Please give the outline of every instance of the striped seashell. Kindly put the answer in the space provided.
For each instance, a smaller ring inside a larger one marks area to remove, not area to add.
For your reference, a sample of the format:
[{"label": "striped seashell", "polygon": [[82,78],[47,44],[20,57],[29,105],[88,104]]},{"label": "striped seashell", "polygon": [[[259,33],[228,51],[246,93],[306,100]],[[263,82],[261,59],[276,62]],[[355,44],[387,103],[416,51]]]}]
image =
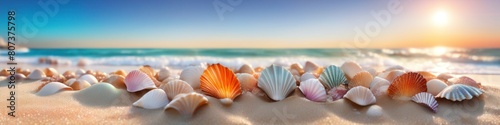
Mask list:
[{"label": "striped seashell", "polygon": [[408,72],[398,77],[397,76],[393,82],[392,82],[387,91],[387,94],[394,99],[406,100],[410,100],[414,95],[419,93],[422,92],[426,92],[427,88],[426,84],[427,82],[423,76],[418,73],[414,72]]},{"label": "striped seashell", "polygon": [[324,87],[319,81],[318,79],[308,79],[310,80],[302,81],[300,86],[299,87],[299,88],[306,98],[312,101],[321,102],[322,102],[326,101],[327,97],[326,91]]},{"label": "striped seashell", "polygon": [[330,65],[320,74],[319,79],[322,84],[328,89],[329,89],[340,86],[340,85],[345,83],[347,79],[346,78],[344,72],[338,67],[334,65]]},{"label": "striped seashell", "polygon": [[350,80],[348,84],[348,87],[351,88],[358,86],[362,86],[368,88],[370,87],[370,83],[372,82],[373,78],[369,72],[365,71],[361,71],[352,78]]},{"label": "striped seashell", "polygon": [[273,100],[278,101],[282,100],[287,97],[287,95],[294,91],[296,87],[296,82],[292,75],[289,71],[284,68],[280,66],[277,66],[273,64],[262,71],[261,75],[258,79],[258,87],[261,89],[265,92],[266,92],[267,96]]},{"label": "striped seashell", "polygon": [[135,92],[140,91],[146,89],[155,89],[156,87],[155,83],[153,82],[149,76],[141,71],[137,70],[133,70],[126,76],[124,81],[127,88],[127,91],[131,92]]},{"label": "striped seashell", "polygon": [[194,92],[193,88],[186,82],[181,80],[174,80],[162,85],[159,88],[163,89],[166,93],[168,98],[171,99],[172,99],[176,96],[183,93],[189,93]]},{"label": "striped seashell", "polygon": [[185,117],[192,117],[197,108],[208,103],[208,99],[202,95],[197,93],[196,93],[192,92],[194,93],[184,94],[180,94],[175,97],[166,107],[166,109],[170,109],[171,108],[175,109],[181,114]]},{"label": "striped seashell", "polygon": [[439,93],[436,97],[439,98],[445,98],[452,101],[459,101],[472,99],[473,97],[477,97],[484,93],[483,92],[482,90],[471,86],[460,84],[455,84],[447,87]]},{"label": "striped seashell", "polygon": [[242,93],[241,88],[241,86],[238,80],[232,71],[226,67],[225,67],[220,64],[212,64],[214,65],[209,65],[200,78],[200,87],[204,93],[205,92],[208,95],[222,100],[220,101],[225,104],[231,104],[234,99]]},{"label": "striped seashell", "polygon": [[432,111],[436,113],[437,112],[438,104],[434,97],[431,93],[424,92],[420,92],[422,93],[419,93],[412,97],[412,100],[417,103],[424,104],[429,107]]}]

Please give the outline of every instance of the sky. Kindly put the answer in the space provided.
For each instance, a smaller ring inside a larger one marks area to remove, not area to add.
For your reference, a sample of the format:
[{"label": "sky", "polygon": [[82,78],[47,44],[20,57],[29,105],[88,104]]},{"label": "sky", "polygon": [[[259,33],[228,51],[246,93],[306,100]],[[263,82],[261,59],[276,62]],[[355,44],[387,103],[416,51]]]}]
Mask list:
[{"label": "sky", "polygon": [[[151,0],[147,2],[140,0],[73,0],[37,0],[32,2],[22,1],[0,1],[0,24],[7,24],[7,11],[16,10],[16,36],[19,43],[32,48],[145,48],[398,48],[443,46],[467,48],[500,48],[500,0],[343,0]],[[6,38],[7,26],[0,25],[1,37]]]}]

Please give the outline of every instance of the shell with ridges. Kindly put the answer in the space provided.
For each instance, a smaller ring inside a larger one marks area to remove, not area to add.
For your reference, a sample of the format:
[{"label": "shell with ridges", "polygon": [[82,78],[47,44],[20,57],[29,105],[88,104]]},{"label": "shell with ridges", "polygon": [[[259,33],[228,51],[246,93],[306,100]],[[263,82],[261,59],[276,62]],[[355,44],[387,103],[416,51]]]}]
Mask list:
[{"label": "shell with ridges", "polygon": [[326,91],[324,87],[319,81],[318,79],[308,79],[310,80],[302,81],[301,83],[299,87],[299,88],[306,98],[312,101],[321,102],[322,102],[326,101],[327,97]]},{"label": "shell with ridges", "polygon": [[42,79],[46,77],[45,73],[38,69],[36,69],[30,73],[27,77],[28,79],[33,80],[38,80]]},{"label": "shell with ridges", "polygon": [[58,82],[52,82],[45,84],[36,94],[36,95],[41,96],[46,96],[54,94],[60,91],[68,90],[72,90],[71,87],[69,87],[62,83]]},{"label": "shell with ridges", "polygon": [[204,105],[208,103],[208,99],[202,95],[197,93],[196,93],[192,92],[194,93],[184,94],[180,94],[175,97],[166,107],[166,109],[172,108],[175,109],[181,114],[186,117],[191,117],[198,107]]},{"label": "shell with ridges", "polygon": [[271,65],[262,71],[261,75],[258,79],[258,87],[264,91],[265,91],[268,96],[269,97],[273,100],[278,101],[282,100],[287,97],[286,96],[292,92],[293,92],[296,87],[296,82],[292,75],[289,71],[284,68],[280,66]]},{"label": "shell with ridges", "polygon": [[358,86],[362,86],[367,88],[371,87],[370,86],[371,81],[372,83],[373,77],[369,72],[365,71],[361,71],[352,78],[350,80],[348,84],[348,87],[351,88]]},{"label": "shell with ridges", "polygon": [[430,108],[430,109],[434,111],[432,112],[437,112],[438,104],[434,97],[431,93],[424,92],[420,92],[422,93],[419,93],[412,97],[412,100],[417,103],[424,104]]},{"label": "shell with ridges", "polygon": [[255,72],[251,65],[247,64],[242,65],[239,69],[238,72],[239,73],[245,73],[252,74],[252,76]]},{"label": "shell with ridges", "polygon": [[114,74],[119,75],[124,77],[128,75],[127,74],[126,71],[125,71],[121,69],[120,69],[110,74]]},{"label": "shell with ridges", "polygon": [[86,74],[81,76],[77,79],[80,80],[84,80],[91,84],[92,85],[98,83],[98,82],[97,78],[90,74]]},{"label": "shell with ridges", "polygon": [[257,87],[257,80],[253,75],[245,73],[240,73],[236,74],[236,76],[238,80],[239,82],[240,80],[241,88],[245,91],[251,91],[255,88]]},{"label": "shell with ridges", "polygon": [[351,79],[357,74],[362,71],[364,70],[356,63],[351,61],[346,61],[348,62],[344,62],[341,67],[340,67],[347,77],[345,78],[350,79]]},{"label": "shell with ridges", "polygon": [[156,87],[155,83],[154,83],[148,75],[138,70],[133,70],[126,76],[124,81],[127,88],[127,91],[131,92],[135,92],[146,89],[155,89]]},{"label": "shell with ridges", "polygon": [[159,82],[155,76],[156,73],[152,67],[148,65],[144,65],[140,67],[139,70],[146,74],[155,84],[157,86],[158,86],[161,84],[160,80]]},{"label": "shell with ridges", "polygon": [[436,97],[441,98],[445,98],[452,101],[459,101],[472,99],[475,95],[477,97],[481,95],[483,92],[482,90],[471,86],[460,84],[455,84],[447,87],[439,93]]},{"label": "shell with ridges", "polygon": [[427,92],[428,92],[435,96],[440,93],[443,89],[445,89],[448,85],[442,81],[438,79],[431,79],[433,80],[429,80],[426,84],[427,88]]},{"label": "shell with ridges", "polygon": [[219,99],[223,99],[227,98],[231,100],[233,100],[242,93],[241,88],[241,86],[238,80],[232,71],[226,67],[225,67],[220,64],[211,64],[213,65],[209,65],[200,78],[200,87],[204,93],[205,91],[206,95],[208,95]]},{"label": "shell with ridges", "polygon": [[391,83],[387,80],[383,78],[376,76],[378,77],[374,77],[374,78],[370,84],[370,89],[372,92],[373,93],[377,92],[378,91],[380,87],[385,86],[389,86]]},{"label": "shell with ridges", "polygon": [[387,91],[387,94],[394,99],[406,100],[410,100],[414,95],[419,93],[422,92],[426,92],[427,88],[426,84],[427,82],[423,76],[418,73],[412,72],[408,72],[398,77],[397,76],[393,82],[392,82]]},{"label": "shell with ridges", "polygon": [[303,81],[305,81],[309,79],[317,79],[315,74],[310,72],[307,72],[303,74],[302,75],[300,78],[301,83]]},{"label": "shell with ridges", "polygon": [[421,74],[424,78],[428,81],[432,79],[435,79],[437,77],[435,75],[429,72],[425,71],[418,71],[417,73]]},{"label": "shell with ridges", "polygon": [[320,74],[319,79],[322,84],[328,89],[329,89],[340,86],[340,85],[345,83],[347,79],[346,78],[344,72],[338,67],[334,65],[330,65]]},{"label": "shell with ridges", "polygon": [[135,106],[147,109],[156,109],[165,107],[169,102],[169,100],[165,92],[161,89],[153,89],[142,96],[140,99],[133,103],[133,106]]},{"label": "shell with ridges", "polygon": [[194,92],[193,88],[187,83],[185,81],[179,80],[174,80],[162,85],[159,88],[163,89],[166,93],[168,98],[171,99],[172,99],[176,96],[183,93],[189,93]]},{"label": "shell with ridges", "polygon": [[180,75],[180,79],[187,82],[189,84],[195,89],[200,88],[200,78],[203,73],[205,69],[203,67],[197,66],[190,66],[183,69]]},{"label": "shell with ridges", "polygon": [[344,96],[344,98],[346,98],[357,104],[361,106],[365,106],[376,103],[376,99],[372,92],[367,88],[362,86],[358,86],[353,88],[348,91],[347,92]]},{"label": "shell with ridges", "polygon": [[453,81],[454,84],[462,84],[471,86],[477,88],[481,88],[481,84],[477,82],[471,78],[466,76],[462,76],[454,80]]}]

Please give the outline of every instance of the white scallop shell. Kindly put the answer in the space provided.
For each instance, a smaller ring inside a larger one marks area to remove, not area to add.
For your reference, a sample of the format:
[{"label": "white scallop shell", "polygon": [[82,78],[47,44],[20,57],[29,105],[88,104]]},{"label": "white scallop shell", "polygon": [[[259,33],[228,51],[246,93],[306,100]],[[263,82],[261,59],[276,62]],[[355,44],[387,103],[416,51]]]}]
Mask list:
[{"label": "white scallop shell", "polygon": [[162,85],[159,88],[163,89],[166,93],[169,99],[172,99],[179,94],[185,93],[189,93],[194,92],[193,88],[186,82],[181,80],[174,80]]},{"label": "white scallop shell", "polygon": [[426,84],[427,88],[427,92],[428,92],[435,96],[437,95],[448,86],[447,84],[442,81],[438,79],[431,79],[433,80],[429,80]]},{"label": "white scallop shell", "polygon": [[61,91],[68,90],[72,90],[71,87],[69,87],[62,83],[58,82],[51,82],[49,83],[48,83],[41,88],[36,94],[36,95],[41,96],[46,96],[54,94]]},{"label": "white scallop shell", "polygon": [[169,102],[169,100],[166,93],[161,89],[153,89],[142,96],[140,99],[133,103],[133,106],[141,107],[147,109],[156,109],[165,107]]},{"label": "white scallop shell", "polygon": [[452,101],[459,101],[472,99],[475,95],[477,97],[481,95],[483,92],[482,90],[471,86],[460,84],[455,84],[447,87],[439,93],[436,97],[441,98],[445,98]]},{"label": "white scallop shell", "polygon": [[27,77],[28,79],[33,80],[39,80],[45,78],[46,76],[44,72],[38,69],[36,69],[32,71]]},{"label": "white scallop shell", "polygon": [[146,89],[155,89],[156,87],[155,83],[153,82],[149,76],[141,71],[137,70],[134,70],[129,73],[128,74],[125,79],[125,83],[127,87],[127,91],[131,92],[135,92]]},{"label": "white scallop shell", "polygon": [[183,69],[180,75],[180,79],[186,82],[191,85],[194,89],[196,89],[200,88],[200,78],[203,73],[205,69],[199,66],[190,66]]},{"label": "white scallop shell", "polygon": [[370,84],[370,90],[373,92],[371,93],[375,93],[378,92],[379,88],[383,86],[389,86],[391,83],[387,80],[383,78],[376,76],[378,77],[374,77],[374,78]]},{"label": "white scallop shell", "polygon": [[194,93],[184,94],[180,94],[175,97],[166,107],[166,109],[172,108],[176,109],[179,113],[186,117],[191,117],[198,107],[200,106],[208,103],[208,99],[204,96],[200,94],[196,93],[192,92]]},{"label": "white scallop shell", "polygon": [[412,100],[417,103],[425,104],[427,106],[435,112],[437,112],[438,104],[434,97],[431,93],[424,92],[420,92],[422,93],[419,93],[412,97]]},{"label": "white scallop shell", "polygon": [[162,67],[158,73],[158,78],[156,78],[160,81],[162,81],[168,78],[170,75],[171,74],[169,68],[168,67],[164,67],[163,69]]},{"label": "white scallop shell", "polygon": [[312,101],[321,102],[322,102],[326,101],[327,97],[328,97],[325,89],[318,79],[308,79],[310,80],[302,81],[301,83],[299,87],[299,88],[306,98]]},{"label": "white scallop shell", "polygon": [[356,86],[348,91],[344,96],[344,98],[346,98],[357,104],[361,106],[366,106],[372,104],[374,104],[376,101],[376,99],[372,92],[367,88],[362,86]]},{"label": "white scallop shell", "polygon": [[287,97],[287,95],[294,91],[296,87],[296,82],[292,75],[289,71],[284,68],[280,66],[277,66],[273,64],[262,71],[260,76],[258,79],[258,87],[265,91],[268,96],[269,97],[273,100],[278,101],[282,100]]},{"label": "white scallop shell", "polygon": [[241,86],[244,91],[251,91],[255,88],[257,87],[257,80],[253,75],[245,73],[239,73],[237,74],[236,75],[236,76],[238,80],[239,81]]},{"label": "white scallop shell", "polygon": [[305,81],[309,79],[317,79],[316,76],[315,74],[314,76],[314,74],[310,72],[307,72],[303,74],[302,75],[300,78],[301,83],[303,81]]},{"label": "white scallop shell", "polygon": [[351,79],[352,78],[357,74],[362,71],[364,70],[356,63],[351,61],[346,61],[348,62],[344,62],[340,68],[341,68],[344,73],[345,73],[347,77],[350,77],[347,79]]},{"label": "white scallop shell", "polygon": [[82,69],[79,69],[75,71],[75,74],[77,77],[82,75],[86,74],[86,71]]},{"label": "white scallop shell", "polygon": [[98,80],[93,75],[89,74],[86,74],[81,76],[77,79],[80,80],[84,80],[88,82],[88,83],[92,85],[98,83]]}]

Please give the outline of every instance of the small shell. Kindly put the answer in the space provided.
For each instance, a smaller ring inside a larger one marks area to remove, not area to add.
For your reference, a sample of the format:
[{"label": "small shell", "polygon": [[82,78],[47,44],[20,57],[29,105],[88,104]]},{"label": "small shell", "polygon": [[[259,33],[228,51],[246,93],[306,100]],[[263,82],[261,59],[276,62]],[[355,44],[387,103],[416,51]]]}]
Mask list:
[{"label": "small shell", "polygon": [[126,71],[125,71],[121,69],[120,69],[110,74],[114,74],[119,75],[124,77],[128,75],[127,74]]},{"label": "small shell", "polygon": [[169,100],[167,97],[166,93],[161,89],[153,89],[142,96],[140,99],[133,103],[133,106],[141,107],[147,109],[156,109],[165,107],[169,102]]},{"label": "small shell", "polygon": [[69,87],[62,83],[58,82],[51,82],[49,83],[48,83],[41,88],[36,94],[36,95],[41,96],[46,96],[54,94],[60,91],[68,90],[72,90],[71,87]]},{"label": "small shell", "polygon": [[427,92],[428,92],[435,96],[440,93],[443,89],[445,89],[448,85],[442,81],[438,79],[431,79],[433,80],[429,80],[426,84],[427,88]]},{"label": "small shell", "polygon": [[33,80],[38,80],[42,79],[46,77],[45,73],[38,69],[36,69],[30,73],[27,77],[28,79]]},{"label": "small shell", "polygon": [[65,78],[69,79],[74,78],[76,78],[76,74],[74,72],[70,71],[67,71],[62,74]]},{"label": "small shell", "polygon": [[328,95],[332,97],[332,101],[335,101],[339,99],[342,99],[347,92],[347,89],[345,87],[341,86],[332,88],[328,91]]},{"label": "small shell", "polygon": [[104,72],[98,71],[96,71],[95,75],[94,75],[97,80],[98,81],[102,81],[108,77],[108,74]]},{"label": "small shell", "polygon": [[124,81],[125,79],[125,77],[120,75],[114,74],[110,76],[103,81],[111,84],[115,87],[117,88],[121,88],[125,89],[127,88]]},{"label": "small shell", "polygon": [[[95,72],[92,70],[88,70],[84,73],[87,74],[89,74],[95,76]],[[82,75],[84,75],[83,73]]]},{"label": "small shell", "polygon": [[412,72],[408,72],[398,77],[397,76],[393,82],[392,82],[387,91],[387,94],[394,99],[406,100],[410,100],[414,95],[419,93],[422,92],[426,92],[427,90],[426,81],[423,76],[418,73]]},{"label": "small shell", "polygon": [[163,83],[167,83],[174,80],[180,80],[180,76],[175,74],[170,75],[167,79],[166,79],[161,82]]},{"label": "small shell", "polygon": [[343,63],[341,67],[342,71],[344,72],[348,79],[351,79],[352,78],[357,74],[362,71],[364,70],[356,63],[351,61],[346,61],[348,62]]},{"label": "small shell", "polygon": [[310,80],[302,81],[300,86],[299,87],[299,88],[306,98],[312,101],[321,102],[322,102],[326,101],[327,97],[325,88],[324,87],[319,81],[318,79],[308,79]]},{"label": "small shell", "polygon": [[438,104],[434,97],[431,93],[424,92],[420,92],[422,93],[419,93],[412,97],[412,100],[417,103],[425,104],[427,106],[431,109],[436,113],[437,112]]},{"label": "small shell", "polygon": [[386,79],[391,82],[393,82],[395,79],[396,78],[406,73],[404,72],[406,71],[400,70],[392,70],[392,72],[391,70],[385,78]]},{"label": "small shell", "polygon": [[429,72],[425,71],[418,71],[420,72],[416,72],[420,74],[428,81],[432,79],[435,79],[437,77],[435,75]]},{"label": "small shell", "polygon": [[82,75],[86,74],[86,71],[82,69],[79,69],[75,71],[75,75],[78,77]]},{"label": "small shell", "polygon": [[166,109],[172,108],[176,109],[179,113],[186,117],[191,117],[198,107],[204,105],[208,103],[208,99],[202,95],[197,93],[196,93],[192,92],[194,93],[185,94],[181,94],[176,96],[166,107]]},{"label": "small shell", "polygon": [[189,93],[194,92],[193,88],[187,83],[185,81],[179,80],[174,80],[162,85],[159,88],[163,89],[166,93],[169,99],[173,99],[176,96],[183,93]]},{"label": "small shell", "polygon": [[344,96],[344,98],[346,98],[357,104],[361,106],[365,106],[376,103],[376,99],[372,92],[367,88],[362,86],[358,86],[349,90]]},{"label": "small shell", "polygon": [[77,79],[80,80],[84,80],[88,82],[88,83],[92,85],[98,83],[98,81],[95,76],[88,74],[86,74],[81,76]]},{"label": "small shell", "polygon": [[445,73],[442,73],[438,75],[437,78],[438,79],[439,79],[445,82],[446,83],[447,83],[449,79],[453,78],[454,77],[450,75]]},{"label": "small shell", "polygon": [[477,97],[481,95],[483,92],[482,90],[471,86],[460,84],[455,84],[447,87],[439,93],[436,97],[441,98],[445,98],[452,101],[459,101],[472,99],[475,95]]},{"label": "small shell", "polygon": [[76,78],[72,78],[67,80],[64,82],[65,85],[70,86],[72,84],[74,84],[72,83],[76,81]]},{"label": "small shell", "polygon": [[265,67],[260,66],[253,69],[255,70],[253,71],[258,72],[262,72],[264,68]]},{"label": "small shell", "polygon": [[10,72],[6,69],[2,69],[0,72],[0,76],[10,76]]},{"label": "small shell", "polygon": [[348,87],[351,88],[358,86],[362,86],[368,88],[370,87],[370,83],[372,82],[373,78],[369,72],[365,71],[361,71],[352,78],[350,80],[348,84]]},{"label": "small shell", "polygon": [[81,90],[86,88],[90,86],[91,86],[91,84],[84,80],[77,80],[73,82],[69,85],[73,90]]},{"label": "small shell", "polygon": [[144,73],[138,70],[132,70],[125,78],[125,84],[127,87],[127,91],[131,92],[135,92],[146,89],[155,89],[156,87],[155,83],[151,80],[151,78]]},{"label": "small shell", "polygon": [[318,65],[310,61],[306,61],[305,64],[304,68],[304,72],[319,73],[323,72],[322,71],[322,68]]},{"label": "small shell", "polygon": [[58,71],[53,68],[45,68],[44,70],[44,74],[45,73],[47,77],[51,77],[55,75],[59,75]]},{"label": "small shell", "polygon": [[296,82],[292,75],[289,71],[284,68],[280,66],[275,66],[274,64],[269,67],[263,70],[260,77],[258,79],[258,87],[265,91],[268,96],[269,97],[273,100],[278,101],[282,100],[287,97],[287,95],[294,91],[296,87]]},{"label": "small shell", "polygon": [[15,76],[15,79],[21,81],[27,78],[24,74],[19,74],[17,73],[13,76]]},{"label": "small shell", "polygon": [[380,87],[385,86],[389,86],[391,83],[385,79],[384,79],[380,77],[374,77],[374,78],[371,83],[370,86],[370,91],[371,89],[372,93],[376,93],[379,89]]},{"label": "small shell", "polygon": [[255,72],[251,65],[247,64],[243,64],[245,65],[242,65],[239,69],[238,73],[247,73],[253,75]]},{"label": "small shell", "polygon": [[241,86],[244,91],[251,91],[255,88],[257,88],[257,80],[253,75],[245,73],[240,73],[236,74],[236,76],[238,80],[239,81],[240,81]]},{"label": "small shell", "polygon": [[301,83],[303,81],[305,81],[309,79],[317,79],[315,74],[314,74],[310,72],[307,72],[303,74],[302,75],[300,78]]},{"label": "small shell", "polygon": [[163,68],[161,68],[159,72],[157,74],[157,79],[160,81],[162,81],[166,79],[170,76],[170,72],[169,68],[165,67]]},{"label": "small shell", "polygon": [[199,66],[190,66],[183,69],[180,75],[180,79],[187,82],[189,84],[195,89],[201,88],[200,87],[200,78],[203,73],[205,69]]},{"label": "small shell", "polygon": [[331,65],[327,67],[320,76],[319,79],[324,86],[328,89],[329,89],[340,86],[340,85],[345,83],[347,79],[346,78],[344,72],[338,67],[334,65]]},{"label": "small shell", "polygon": [[23,69],[22,71],[22,75],[23,73],[26,77],[27,76],[31,73],[30,69]]},{"label": "small shell", "polygon": [[300,64],[296,63],[292,64],[290,67],[290,71],[292,71],[292,70],[297,72],[299,74],[293,74],[296,75],[301,75],[305,72]]},{"label": "small shell", "polygon": [[242,93],[241,88],[241,86],[238,80],[232,71],[226,67],[225,67],[220,64],[212,64],[214,65],[209,65],[200,78],[200,87],[205,94],[219,99],[223,99],[228,98],[231,100],[233,100]]},{"label": "small shell", "polygon": [[473,87],[481,89],[479,88],[481,88],[481,84],[477,82],[471,78],[466,76],[462,76],[454,80],[453,81],[454,84],[461,84],[468,85]]},{"label": "small shell", "polygon": [[160,80],[159,82],[155,76],[156,73],[153,68],[152,69],[149,65],[145,65],[143,66],[142,66],[138,69],[147,75],[149,78],[150,76],[150,78],[156,86],[159,86],[161,84]]}]

